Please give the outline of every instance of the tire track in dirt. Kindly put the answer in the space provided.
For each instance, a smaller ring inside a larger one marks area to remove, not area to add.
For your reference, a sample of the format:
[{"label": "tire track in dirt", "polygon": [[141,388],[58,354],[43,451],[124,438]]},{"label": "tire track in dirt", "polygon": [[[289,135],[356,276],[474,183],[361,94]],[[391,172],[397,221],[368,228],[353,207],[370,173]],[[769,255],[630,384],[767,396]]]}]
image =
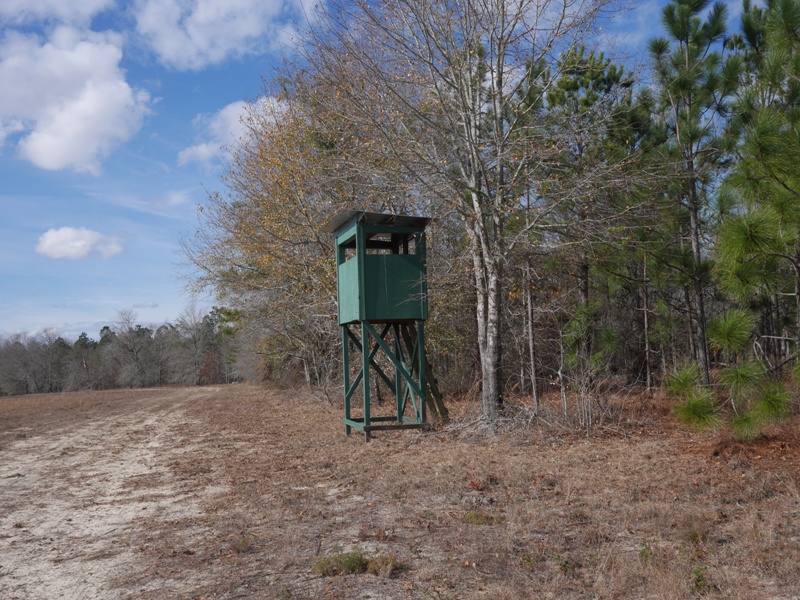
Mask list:
[{"label": "tire track in dirt", "polygon": [[[27,600],[60,598],[88,600],[125,597],[126,591],[116,583],[137,569],[137,541],[154,522],[191,518],[201,513],[201,497],[196,488],[187,494],[171,473],[168,464],[192,448],[174,442],[179,428],[192,419],[187,409],[192,401],[215,393],[216,388],[163,389],[158,394],[137,398],[135,394],[128,395],[129,410],[109,417],[93,418],[82,423],[13,442],[0,453],[0,598]],[[207,488],[208,495],[219,491]]]}]

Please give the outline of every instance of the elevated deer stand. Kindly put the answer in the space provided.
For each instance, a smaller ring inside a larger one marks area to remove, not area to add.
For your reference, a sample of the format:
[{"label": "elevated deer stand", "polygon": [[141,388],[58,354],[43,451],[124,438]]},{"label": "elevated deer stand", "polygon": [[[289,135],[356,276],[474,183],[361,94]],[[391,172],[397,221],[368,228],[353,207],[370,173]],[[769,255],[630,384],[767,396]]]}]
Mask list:
[{"label": "elevated deer stand", "polygon": [[[337,268],[338,318],[342,329],[345,432],[348,436],[353,428],[363,431],[368,441],[372,431],[426,427],[426,363],[424,337],[424,322],[427,318],[426,255],[425,228],[431,219],[423,217],[404,216],[356,211],[343,211],[321,229],[335,235]],[[371,416],[370,375],[371,370],[389,389],[396,399],[392,416]],[[351,401],[360,384],[363,397],[363,409],[361,416],[353,417]],[[350,345],[360,354],[360,369],[352,382],[350,368]],[[382,361],[387,370],[379,364],[380,357],[386,357]]]}]

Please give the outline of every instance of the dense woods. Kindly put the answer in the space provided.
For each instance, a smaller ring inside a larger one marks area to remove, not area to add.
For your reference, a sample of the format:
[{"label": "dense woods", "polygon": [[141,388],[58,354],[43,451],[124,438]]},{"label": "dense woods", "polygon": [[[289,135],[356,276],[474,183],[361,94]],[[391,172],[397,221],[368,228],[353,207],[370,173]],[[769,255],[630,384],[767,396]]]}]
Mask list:
[{"label": "dense woods", "polygon": [[[214,291],[227,312],[151,332],[122,324],[94,343],[7,339],[0,350],[0,362],[22,343],[28,355],[57,356],[71,366],[54,381],[39,382],[3,366],[4,393],[90,386],[229,381],[233,341],[245,331],[265,378],[303,379],[308,385],[325,385],[341,378],[332,240],[318,229],[343,208],[431,216],[428,259],[430,303],[428,350],[441,386],[451,394],[477,390],[485,420],[493,421],[513,394],[537,412],[543,394],[557,394],[562,418],[588,429],[603,410],[608,390],[664,388],[675,397],[677,415],[696,426],[728,423],[741,437],[752,437],[794,409],[800,333],[800,136],[800,0],[743,1],[740,23],[731,23],[725,4],[698,0],[674,0],[663,9],[664,36],[647,42],[648,70],[635,73],[604,51],[600,27],[616,7],[606,0],[492,0],[333,0],[314,17],[295,54],[264,79],[264,95],[248,104],[246,137],[232,150],[222,193],[212,194],[200,212],[200,228],[182,247],[196,269],[195,286]],[[236,314],[237,331],[223,327],[222,314]],[[147,338],[146,358],[137,358],[135,342]],[[92,372],[85,358],[108,357]]]}]

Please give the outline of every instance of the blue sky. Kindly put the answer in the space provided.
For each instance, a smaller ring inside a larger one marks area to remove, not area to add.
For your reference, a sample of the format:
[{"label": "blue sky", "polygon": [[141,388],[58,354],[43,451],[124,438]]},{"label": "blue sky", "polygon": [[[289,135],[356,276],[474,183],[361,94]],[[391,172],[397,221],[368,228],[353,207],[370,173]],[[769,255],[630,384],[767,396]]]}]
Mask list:
[{"label": "blue sky", "polygon": [[[175,320],[192,300],[186,293],[179,239],[194,232],[197,205],[204,202],[208,190],[219,189],[221,146],[237,139],[243,101],[258,96],[262,78],[304,19],[303,0],[140,0],[129,2],[110,0],[0,0],[0,335],[54,328],[72,340],[83,330],[96,339],[101,326],[112,323],[119,311],[133,309],[141,323],[156,324]],[[197,304],[208,309],[213,300],[199,297]]]},{"label": "blue sky", "polygon": [[[54,328],[71,341],[83,330],[96,340],[101,327],[113,323],[119,311],[134,310],[138,322],[155,325],[176,320],[192,299],[185,291],[187,270],[179,251],[181,237],[194,233],[197,205],[204,203],[208,190],[220,189],[222,147],[240,136],[239,117],[246,99],[254,99],[261,90],[261,80],[304,22],[310,0],[0,0],[0,336]],[[634,9],[618,16],[611,28],[636,56],[644,54],[644,42],[660,32],[660,0],[632,3]],[[211,308],[212,298],[197,298],[198,307]]]}]

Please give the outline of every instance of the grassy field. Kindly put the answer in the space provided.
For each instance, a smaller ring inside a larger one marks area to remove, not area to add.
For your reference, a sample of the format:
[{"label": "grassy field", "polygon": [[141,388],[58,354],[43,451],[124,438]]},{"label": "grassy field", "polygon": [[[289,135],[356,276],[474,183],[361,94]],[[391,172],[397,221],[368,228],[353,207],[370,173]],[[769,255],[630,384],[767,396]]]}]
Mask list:
[{"label": "grassy field", "polygon": [[466,401],[451,404],[453,424],[430,432],[377,433],[369,444],[360,436],[344,437],[340,408],[303,390],[275,391],[241,385],[0,398],[0,597],[9,599],[94,598],[393,598],[470,599],[705,598],[800,599],[800,420],[797,416],[756,443],[743,445],[720,433],[702,436],[680,429],[669,415],[667,402],[659,398],[630,398],[616,420],[588,437],[556,425],[518,419],[491,434],[477,427],[477,405]]}]

